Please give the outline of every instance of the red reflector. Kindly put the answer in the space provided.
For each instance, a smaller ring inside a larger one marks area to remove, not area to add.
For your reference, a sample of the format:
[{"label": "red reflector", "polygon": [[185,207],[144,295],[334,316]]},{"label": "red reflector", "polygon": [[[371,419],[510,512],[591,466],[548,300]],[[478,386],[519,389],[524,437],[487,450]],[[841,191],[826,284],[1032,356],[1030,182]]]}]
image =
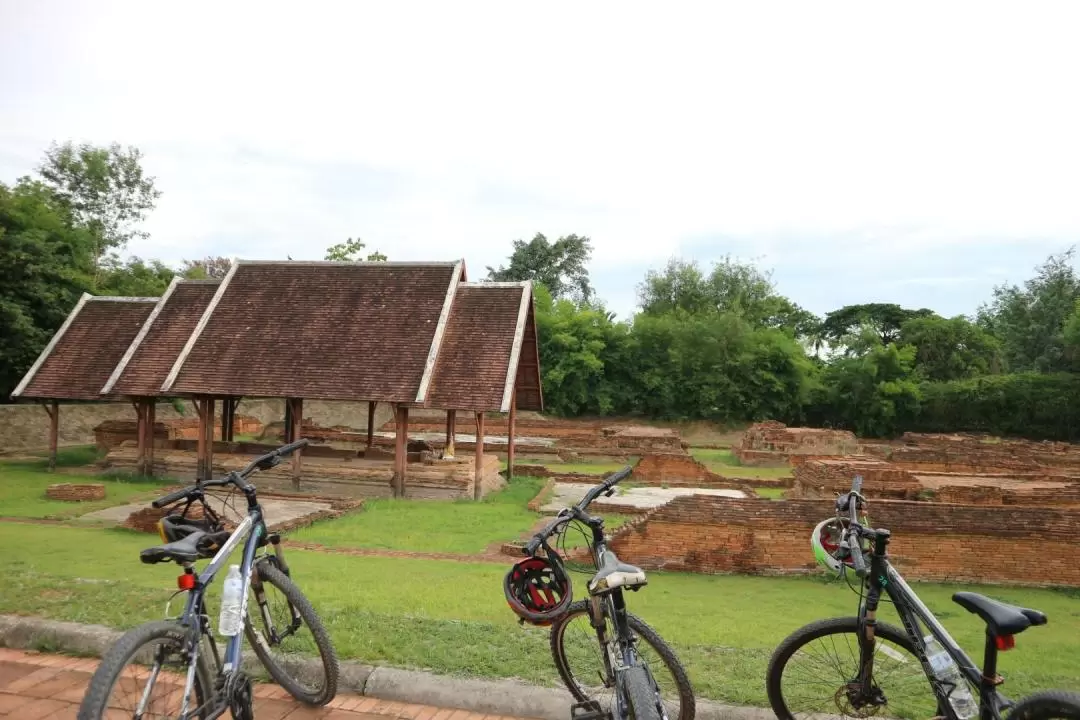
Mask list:
[{"label": "red reflector", "polygon": [[1001,651],[1006,651],[1015,648],[1015,638],[1011,635],[1005,635],[1003,636],[997,636],[995,638],[997,649]]},{"label": "red reflector", "polygon": [[179,576],[177,580],[177,583],[180,590],[193,590],[196,586],[196,579],[194,574],[185,573]]}]

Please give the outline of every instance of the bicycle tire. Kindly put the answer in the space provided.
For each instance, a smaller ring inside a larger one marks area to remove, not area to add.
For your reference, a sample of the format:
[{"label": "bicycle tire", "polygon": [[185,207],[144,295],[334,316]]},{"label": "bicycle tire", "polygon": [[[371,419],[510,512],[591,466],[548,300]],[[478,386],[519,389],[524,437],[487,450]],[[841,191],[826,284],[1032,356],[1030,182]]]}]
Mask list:
[{"label": "bicycle tire", "polygon": [[1008,720],[1080,720],[1080,694],[1073,692],[1057,690],[1049,690],[1035,693],[1021,699],[1011,710],[1007,716]]},{"label": "bicycle tire", "polygon": [[[140,649],[153,640],[161,638],[182,642],[188,637],[189,630],[177,622],[169,621],[153,621],[132,629],[123,635],[104,655],[90,681],[77,714],[77,720],[99,720],[105,715],[112,691],[122,672]],[[200,653],[196,662],[195,689],[200,718],[208,717],[210,708],[205,707],[214,694],[212,676],[205,657]]]},{"label": "bicycle tire", "polygon": [[638,665],[627,669],[623,673],[624,686],[631,715],[636,720],[662,720],[662,713],[658,705],[655,684],[646,665]]},{"label": "bicycle tire", "polygon": [[339,667],[335,649],[321,620],[308,600],[290,578],[266,558],[256,564],[255,569],[261,581],[274,587],[283,594],[291,606],[297,610],[303,621],[311,631],[318,649],[326,680],[324,687],[318,692],[308,691],[289,671],[275,660],[268,650],[261,635],[256,633],[249,612],[244,624],[245,634],[259,660],[273,679],[297,700],[312,706],[323,706],[336,696]]},{"label": "bicycle tire", "polygon": [[[670,720],[693,720],[696,713],[695,698],[686,672],[674,652],[660,636],[647,624],[634,614],[627,612],[628,624],[633,632],[651,646],[667,667],[675,681],[679,696],[679,716]],[[581,600],[571,604],[565,613],[552,623],[550,638],[550,646],[556,667],[564,684],[579,703],[594,699],[575,680],[566,658],[563,635],[570,621],[575,617],[583,613],[587,619],[589,601]]]},{"label": "bicycle tire", "polygon": [[[858,617],[842,617],[816,621],[796,630],[783,640],[774,651],[768,664],[766,680],[767,695],[772,709],[778,720],[794,720],[794,716],[788,708],[783,696],[781,683],[784,669],[788,661],[803,645],[826,636],[851,634],[858,636]],[[906,632],[895,626],[879,621],[875,629],[875,638],[887,640],[899,646],[909,653],[921,672],[925,674],[918,659],[918,652]],[[934,697],[933,688],[927,679],[926,688],[930,696]]]}]

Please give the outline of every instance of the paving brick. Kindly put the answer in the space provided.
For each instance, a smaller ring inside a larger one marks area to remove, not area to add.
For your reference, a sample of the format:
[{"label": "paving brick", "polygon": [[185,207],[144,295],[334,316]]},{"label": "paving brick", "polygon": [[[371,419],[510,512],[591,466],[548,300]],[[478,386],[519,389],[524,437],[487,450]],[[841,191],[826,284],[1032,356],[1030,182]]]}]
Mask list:
[{"label": "paving brick", "polygon": [[16,713],[19,720],[40,720],[58,711],[67,707],[67,703],[63,703],[55,700],[35,698],[28,703],[18,708]]}]

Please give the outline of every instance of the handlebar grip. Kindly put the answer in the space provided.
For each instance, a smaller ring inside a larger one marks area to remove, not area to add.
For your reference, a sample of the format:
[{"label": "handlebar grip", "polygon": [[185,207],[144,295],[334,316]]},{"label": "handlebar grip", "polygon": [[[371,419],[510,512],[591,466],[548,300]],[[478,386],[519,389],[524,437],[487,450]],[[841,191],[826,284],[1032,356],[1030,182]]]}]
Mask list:
[{"label": "handlebar grip", "polygon": [[632,474],[632,466],[627,466],[622,469],[610,475],[604,484],[610,487],[627,478]]},{"label": "handlebar grip", "polygon": [[542,541],[542,537],[538,535],[533,537],[533,539],[528,542],[524,549],[524,554],[531,556],[535,554]]},{"label": "handlebar grip", "polygon": [[861,540],[855,533],[851,533],[848,538],[849,548],[855,571],[857,576],[861,578],[866,576],[868,572],[862,548]]},{"label": "handlebar grip", "polygon": [[310,444],[310,440],[304,438],[298,440],[283,446],[274,451],[274,454],[281,456],[289,455],[295,451]]},{"label": "handlebar grip", "polygon": [[183,488],[151,502],[151,506],[156,509],[169,505],[179,500],[186,499],[189,495],[192,489],[193,488]]}]

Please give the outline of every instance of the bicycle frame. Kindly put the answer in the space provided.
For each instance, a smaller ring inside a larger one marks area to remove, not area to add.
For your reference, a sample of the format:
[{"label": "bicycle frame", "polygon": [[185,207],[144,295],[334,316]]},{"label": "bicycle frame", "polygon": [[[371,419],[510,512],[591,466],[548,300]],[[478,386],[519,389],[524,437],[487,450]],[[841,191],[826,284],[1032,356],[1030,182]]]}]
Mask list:
[{"label": "bicycle frame", "polygon": [[865,582],[869,589],[859,606],[860,672],[859,680],[864,691],[869,694],[872,682],[874,642],[873,632],[878,602],[883,589],[892,601],[907,633],[918,652],[918,658],[939,702],[939,710],[946,712],[949,720],[957,720],[948,698],[953,689],[952,684],[939,681],[930,666],[919,622],[923,624],[957,664],[962,675],[979,691],[979,720],[1001,720],[1001,712],[1013,703],[996,689],[1001,682],[996,671],[998,650],[994,637],[987,632],[984,662],[982,671],[956,642],[895,568],[887,560],[885,551],[889,537],[887,533],[878,530],[870,567]]}]

